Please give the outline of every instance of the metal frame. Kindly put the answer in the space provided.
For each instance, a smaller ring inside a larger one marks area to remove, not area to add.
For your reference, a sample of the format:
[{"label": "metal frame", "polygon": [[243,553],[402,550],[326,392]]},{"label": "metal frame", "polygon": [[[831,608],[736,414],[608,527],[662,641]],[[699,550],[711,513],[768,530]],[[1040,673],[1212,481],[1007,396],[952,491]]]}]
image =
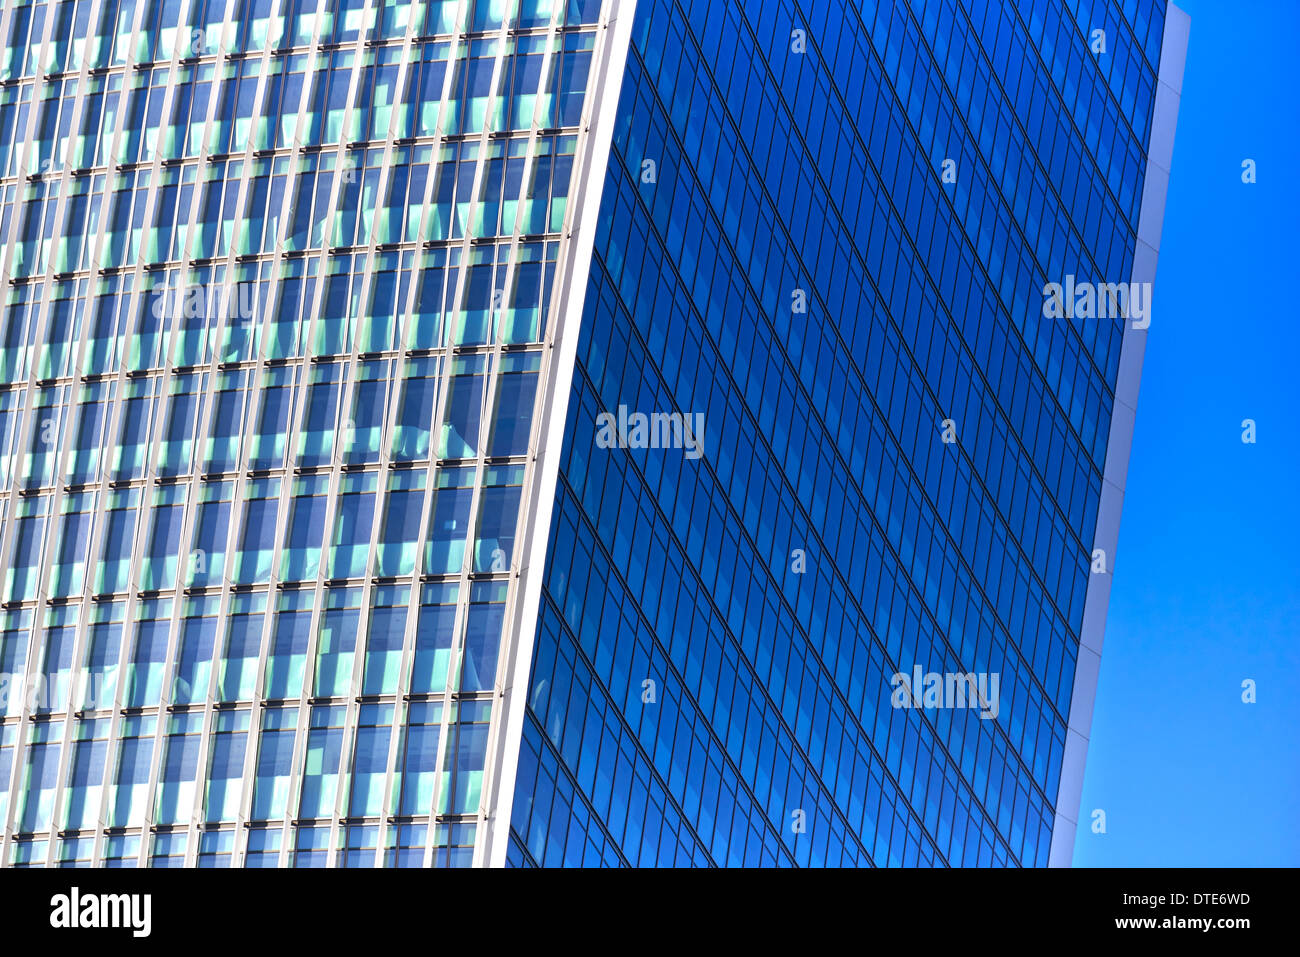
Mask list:
[{"label": "metal frame", "polygon": [[584,111],[585,142],[580,145],[581,166],[574,171],[580,203],[568,210],[565,237],[547,345],[550,360],[539,385],[540,411],[534,413],[532,455],[523,493],[528,523],[521,534],[523,563],[517,562],[515,603],[508,611],[505,669],[498,672],[499,707],[507,716],[503,723],[498,717],[489,747],[489,767],[483,789],[488,798],[486,835],[475,846],[475,865],[505,866],[518,762],[555,495],[586,292],[604,182],[637,0],[611,0],[603,7],[591,81]]},{"label": "metal frame", "polygon": [[[1135,420],[1142,365],[1148,331],[1125,322],[1093,547],[1104,552],[1107,562],[1106,572],[1089,575],[1049,854],[1048,867],[1068,866],[1072,863],[1092,717],[1099,674],[1106,619],[1115,566],[1124,493]],[[1132,283],[1154,283],[1156,272],[1191,18],[1171,2],[1166,12],[1131,279]]]}]

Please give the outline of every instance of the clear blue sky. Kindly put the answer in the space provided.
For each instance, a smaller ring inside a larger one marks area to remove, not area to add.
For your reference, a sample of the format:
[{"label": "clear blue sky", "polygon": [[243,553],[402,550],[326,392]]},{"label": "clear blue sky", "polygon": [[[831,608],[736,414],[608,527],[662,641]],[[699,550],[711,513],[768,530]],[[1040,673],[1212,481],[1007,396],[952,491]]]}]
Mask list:
[{"label": "clear blue sky", "polygon": [[[1296,254],[1300,215],[1295,169],[1300,159],[1300,106],[1294,81],[1300,13],[1296,0],[1177,0],[1191,18],[1191,32],[1148,343],[1074,857],[1075,866],[1300,865],[1300,316]],[[1106,810],[1107,834],[1094,834],[1088,825],[1092,808]],[[1248,677],[1257,683],[1257,704],[1241,703],[1241,682]],[[1257,421],[1257,445],[1241,443],[1241,421]],[[1258,183],[1240,182],[1244,158],[1257,160]]]}]

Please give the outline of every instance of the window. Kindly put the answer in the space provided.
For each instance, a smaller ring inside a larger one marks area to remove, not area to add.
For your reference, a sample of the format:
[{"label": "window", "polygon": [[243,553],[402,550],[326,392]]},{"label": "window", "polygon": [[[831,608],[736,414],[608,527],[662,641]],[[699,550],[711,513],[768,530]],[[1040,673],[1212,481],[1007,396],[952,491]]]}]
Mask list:
[{"label": "window", "polygon": [[476,472],[475,467],[439,469],[427,538],[424,572],[428,574],[458,574],[463,567]]},{"label": "window", "polygon": [[495,686],[501,636],[504,621],[507,586],[506,582],[474,582],[471,586],[471,595],[462,660],[461,691],[492,691]]},{"label": "window", "polygon": [[218,667],[217,700],[222,702],[247,701],[254,698],[267,598],[265,594],[231,595],[223,651]]},{"label": "window", "polygon": [[281,593],[271,638],[263,697],[270,699],[298,698],[301,694],[315,595],[313,590],[292,590]]},{"label": "window", "polygon": [[131,653],[127,663],[124,707],[146,707],[159,705],[164,666],[167,653],[172,605],[171,599],[141,601],[137,607],[137,619]]},{"label": "window", "polygon": [[283,547],[281,578],[286,581],[314,580],[318,575],[328,507],[329,476],[305,476],[294,481],[292,498],[289,505],[290,517],[285,531],[286,539]]},{"label": "window", "polygon": [[140,588],[145,591],[157,591],[176,587],[186,495],[186,487],[180,484],[156,487],[153,495],[145,550],[140,567]]},{"label": "window", "polygon": [[475,814],[479,811],[483,773],[485,767],[489,724],[491,713],[491,701],[460,701],[451,703],[452,711],[447,743],[446,766],[443,775],[439,813]]},{"label": "window", "polygon": [[332,537],[328,575],[331,579],[363,577],[366,573],[375,503],[377,479],[377,473],[344,474],[340,482],[340,494],[337,501],[338,512]]},{"label": "window", "polygon": [[474,556],[474,572],[509,572],[514,554],[514,548],[525,466],[511,466],[489,467],[485,470],[485,481],[480,497]]},{"label": "window", "polygon": [[360,708],[355,743],[352,774],[352,790],[348,813],[352,816],[376,816],[383,813],[383,790],[388,765],[389,745],[394,709],[393,704],[363,704]]},{"label": "window", "polygon": [[298,811],[299,819],[328,818],[333,815],[337,799],[346,710],[345,706],[316,706],[311,709],[310,722],[306,745],[307,750],[303,774],[301,799]]},{"label": "window", "polygon": [[235,584],[248,584],[265,583],[269,580],[278,526],[276,520],[281,479],[258,479],[248,482],[246,488],[243,520],[241,524],[242,536],[236,556],[234,578]]},{"label": "window", "polygon": [[201,704],[208,699],[211,681],[213,659],[216,645],[220,608],[220,597],[215,595],[185,600],[185,617],[180,622],[179,650],[176,656],[171,701],[177,705]]},{"label": "window", "polygon": [[390,475],[376,557],[376,574],[383,576],[410,575],[415,568],[417,557],[417,542],[425,497],[427,473],[421,469],[394,472]]},{"label": "window", "polygon": [[26,767],[23,771],[23,779],[27,785],[21,793],[22,802],[17,819],[17,830],[23,832],[45,831],[49,829],[58,777],[63,729],[63,721],[37,721],[29,725]]},{"label": "window", "polygon": [[400,795],[398,813],[404,815],[430,814],[433,810],[436,763],[440,749],[442,709],[442,702],[413,702],[408,706],[406,723],[403,729],[397,769],[395,773],[395,785]]},{"label": "window", "polygon": [[348,695],[352,683],[354,655],[360,623],[361,588],[329,588],[326,593],[326,606],[321,618],[320,632],[317,639],[317,654],[314,681],[314,694],[319,697],[342,697]]},{"label": "window", "polygon": [[[288,791],[298,711],[296,707],[277,708],[273,707],[263,711],[250,818],[254,820],[271,820],[284,817],[287,807]],[[250,858],[254,848],[253,835],[250,834]]]},{"label": "window", "polygon": [[110,827],[137,827],[142,826],[148,789],[157,717],[153,716],[127,716],[122,719],[115,774],[110,807],[104,823]]},{"label": "window", "polygon": [[185,580],[190,587],[214,586],[221,584],[227,570],[227,545],[235,482],[205,483],[200,486],[198,507],[193,521],[192,540],[186,560]]},{"label": "window", "polygon": [[188,823],[196,811],[196,791],[199,783],[198,772],[202,745],[203,715],[200,711],[171,715],[167,720],[167,733],[164,740],[163,760],[159,775],[157,804],[154,816],[154,824],[165,825]]},{"label": "window", "polygon": [[367,640],[361,694],[392,694],[397,693],[410,590],[407,586],[376,586],[373,590],[367,632]]},{"label": "window", "polygon": [[456,604],[459,588],[458,584],[430,584],[422,587],[419,624],[416,629],[416,642],[410,689],[412,694],[442,693],[446,690],[451,651],[454,643],[457,608]]},{"label": "window", "polygon": [[242,780],[250,717],[249,711],[219,711],[213,717],[210,757],[204,802],[204,819],[209,823],[233,821],[237,818],[242,789]]}]

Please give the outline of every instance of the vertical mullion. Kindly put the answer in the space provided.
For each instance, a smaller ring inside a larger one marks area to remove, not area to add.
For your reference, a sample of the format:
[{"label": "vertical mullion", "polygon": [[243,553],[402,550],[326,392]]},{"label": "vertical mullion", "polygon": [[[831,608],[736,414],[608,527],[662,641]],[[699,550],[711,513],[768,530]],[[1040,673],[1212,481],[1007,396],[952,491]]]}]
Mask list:
[{"label": "vertical mullion", "polygon": [[[299,713],[290,773],[285,819],[282,823],[282,841],[279,864],[282,868],[292,860],[291,844],[296,843],[296,833],[291,824],[300,806],[301,770],[310,723],[308,690],[314,678],[314,660],[318,644],[318,633],[326,569],[326,556],[322,556],[314,586],[316,601],[312,613],[298,705]],[[329,257],[328,231],[337,212],[347,153],[346,135],[357,97],[367,39],[366,12],[374,10],[377,0],[366,0],[362,13],[362,26],[353,44],[354,54],[347,99],[344,107],[338,146],[338,158],[333,172],[330,199],[321,246],[320,272],[313,296],[312,323],[318,319],[327,276]],[[329,535],[337,516],[337,500],[341,470],[336,460],[330,467],[328,500],[325,519],[325,535]],[[353,363],[349,362],[339,388],[339,415],[354,372]],[[299,399],[299,412],[304,413],[310,382],[304,381],[304,390]],[[281,490],[281,509],[286,505],[289,482]],[[306,373],[311,363],[304,364],[304,379],[310,379]],[[304,351],[314,348],[308,343],[304,343]],[[277,577],[273,567],[272,578]]]},{"label": "vertical mullion", "polygon": [[[163,759],[162,751],[167,740],[167,717],[174,709],[164,703],[168,696],[175,665],[174,660],[178,644],[178,624],[186,590],[181,585],[182,568],[178,552],[177,580],[173,588],[173,599],[163,671],[151,759],[150,778],[146,793],[138,863],[142,867],[148,863],[154,816],[154,806]],[[188,542],[196,505],[192,493],[198,486],[200,476],[198,458],[201,453],[201,437],[206,431],[206,424],[201,425],[195,418],[190,478],[168,484],[178,488],[188,484],[190,490],[183,508],[180,543]],[[215,375],[210,361],[208,372],[201,374],[201,393],[196,405],[195,415],[210,420],[211,411],[206,404],[211,401]],[[144,219],[146,224],[152,220],[161,189],[156,175],[161,168],[161,157],[155,154]],[[170,383],[174,370],[175,349],[172,340],[176,332],[175,322],[169,325],[171,335],[164,335],[162,342],[167,351],[164,357],[163,384]],[[187,254],[191,251],[195,240],[193,228],[202,200],[194,204],[185,240]],[[208,114],[204,127],[205,139],[211,132],[211,123],[221,96],[212,96],[208,105]],[[222,26],[222,38],[229,32],[236,4],[228,3]],[[220,68],[222,55],[219,49],[214,81],[223,81]],[[166,103],[174,97],[175,81],[169,83]],[[143,276],[143,260],[135,265],[136,278]],[[224,81],[214,84],[214,92],[224,92]],[[144,288],[135,288],[132,297],[143,297]],[[223,179],[223,205],[229,180]],[[153,475],[154,487],[165,488]],[[187,255],[182,258],[181,271],[189,260]],[[173,49],[173,66],[177,60],[178,49]],[[156,460],[149,469],[151,477],[156,467]],[[224,325],[218,315],[218,328]],[[184,272],[177,270],[184,283]],[[241,169],[241,176],[246,176],[246,171]]]},{"label": "vertical mullion", "polygon": [[[62,495],[58,476],[54,476],[46,528],[46,542],[42,545],[41,567],[26,664],[25,679],[30,681],[33,664],[42,651],[45,612],[48,607],[43,595],[45,580],[44,569],[50,547],[49,522],[56,518],[56,499],[61,501]],[[25,744],[30,718],[29,709],[22,708],[15,742],[13,787],[3,831],[0,835],[0,867],[8,860],[12,836],[12,823],[18,801],[19,763],[27,757]],[[33,340],[34,346],[30,358],[23,422],[15,426],[15,438],[20,439],[26,433],[34,418],[38,378],[36,374],[37,350],[46,338],[48,315],[43,308],[36,313],[38,334]],[[26,160],[32,144],[32,135],[37,124],[39,86],[41,81],[38,75],[33,81],[31,102],[18,165],[20,171],[27,169]],[[45,19],[41,49],[48,47],[55,19],[55,7],[50,3]],[[0,533],[0,556],[9,554],[11,533],[16,521],[6,521]],[[0,277],[7,278],[12,251],[17,239],[7,242],[0,256]],[[20,485],[16,474],[9,490],[10,500],[9,515],[13,518]],[[47,857],[55,842],[56,820],[51,816]],[[49,282],[46,278],[42,292],[42,307],[45,303]],[[68,400],[66,416],[71,413],[71,391]],[[136,10],[137,25],[142,10]],[[43,214],[48,197],[42,203]],[[78,96],[85,92],[78,86]],[[21,198],[21,185],[16,197]],[[31,686],[25,682],[24,688]]]},{"label": "vertical mullion", "polygon": [[473,865],[503,866],[508,849],[515,771],[523,729],[534,638],[538,625],[546,555],[574,364],[601,194],[635,10],[635,0],[608,0],[603,4],[584,102],[569,196],[581,195],[581,201],[567,205],[547,325],[547,358],[540,373],[532,424],[529,457],[521,494],[520,521],[513,587],[507,597],[495,690],[501,714],[494,714],[489,734],[483,785],[487,830],[475,843]]},{"label": "vertical mullion", "polygon": [[[278,573],[283,535],[277,534],[272,550],[253,699],[251,705],[240,800],[237,807],[235,842],[232,851],[232,867],[243,863],[247,853],[246,843],[260,742],[265,672],[276,607]],[[297,161],[304,154],[303,133],[321,71],[314,67],[324,58],[319,50],[321,30],[328,2],[318,0],[312,37],[308,45],[311,66],[304,75],[303,102],[309,105],[299,112],[290,146],[288,176],[295,179]],[[303,354],[279,367],[293,370],[292,403],[286,434],[285,462],[290,455],[290,441],[296,434],[309,381],[310,362]],[[277,307],[287,234],[292,218],[285,215],[279,223],[273,254],[267,301],[270,305],[263,323],[264,334],[272,311]],[[247,452],[245,448],[232,515],[231,531],[237,541],[242,515],[236,513],[248,483]],[[287,464],[275,470],[281,473],[281,488],[277,506],[277,524],[288,503],[294,467]],[[263,346],[259,343],[256,370],[258,378],[256,393],[260,398],[262,377],[269,366]],[[315,309],[307,317],[307,333],[303,340],[305,349],[315,325]],[[318,261],[323,270],[325,259],[323,247]],[[241,587],[240,593],[259,594],[257,587],[244,592]],[[304,256],[301,261],[307,265],[312,257]]]},{"label": "vertical mullion", "polygon": [[[246,221],[253,172],[255,132],[251,131],[245,147],[235,211],[235,230],[227,252],[222,285],[222,304],[217,313],[205,395],[208,401],[199,407],[206,410],[205,423],[213,423],[216,413],[214,402],[223,361],[219,361],[221,337],[230,314],[229,297],[234,293],[238,299],[240,257],[236,251],[239,227]],[[202,430],[196,430],[195,462],[190,484],[191,491],[182,532],[182,543],[191,541],[194,520],[201,502],[203,475],[198,458],[210,434],[206,425]],[[199,777],[195,790],[194,804],[187,832],[185,866],[195,866],[202,832],[205,764],[202,760],[195,772]],[[210,753],[217,677],[215,663],[218,655],[219,637],[214,637],[208,692],[202,705],[201,755]],[[259,57],[261,61],[250,124],[254,127],[264,112],[270,76],[271,45],[269,36]],[[167,672],[164,683],[175,667],[181,588],[178,581],[176,605],[173,609]],[[239,368],[250,373],[243,386],[246,416],[258,383],[254,377],[260,362],[251,369],[240,359]],[[218,600],[218,622],[224,621],[229,605],[229,575],[223,573]],[[235,511],[239,502],[232,497],[228,536],[235,527]],[[271,22],[289,0],[276,0],[272,7]],[[241,442],[240,465],[244,464],[247,454],[245,443]],[[250,337],[250,346],[260,346],[259,337]],[[248,58],[236,62],[247,63],[253,59]],[[270,172],[274,176],[274,160]]]},{"label": "vertical mullion", "polygon": [[[397,371],[402,360],[394,357],[391,361],[390,389],[381,432],[379,470],[376,482],[375,509],[365,575],[363,580],[358,630],[354,640],[353,674],[349,697],[345,704],[344,739],[340,750],[339,785],[336,791],[334,812],[331,817],[326,867],[333,868],[337,865],[340,818],[348,815],[348,786],[352,777],[343,773],[353,760],[358,723],[360,684],[364,669],[363,641],[369,642],[369,619],[367,614],[373,594],[373,568],[382,521],[382,509],[387,506],[389,481],[394,474],[390,457],[391,416],[395,416],[399,404]],[[396,127],[391,118],[386,133],[383,160],[376,188],[376,203],[365,254],[367,266],[359,299],[363,305],[368,303],[373,285],[378,244],[376,222],[390,182]],[[394,117],[401,108],[401,100],[410,69],[415,24],[412,19],[401,42],[402,53],[394,87]],[[359,366],[359,330],[354,330],[349,358],[352,392],[355,396]],[[411,253],[412,283],[414,287],[418,252]],[[342,467],[342,444],[335,449],[336,469]],[[389,772],[386,781],[391,782],[391,740],[395,735],[390,734]],[[375,0],[376,22],[384,0]],[[400,689],[394,705],[394,723],[397,719],[397,706],[400,702]],[[397,253],[400,278],[402,253]]]},{"label": "vertical mullion", "polygon": [[[88,316],[93,279],[88,276],[86,280],[87,297],[82,306],[82,327],[69,369],[70,377],[65,428],[54,476],[55,493],[51,500],[50,520],[54,520],[68,494],[64,476],[72,438],[69,430],[72,424],[82,355],[89,328]],[[72,695],[76,689],[75,680],[69,690],[54,798],[50,821],[50,837],[47,848],[46,867],[54,866],[60,816],[67,788],[64,784],[69,763],[68,754],[72,742],[73,706]],[[73,102],[69,136],[76,135],[88,95],[89,60],[84,59],[79,69]],[[56,203],[54,221],[57,232],[50,242],[56,244],[65,211],[65,201],[74,181],[67,160],[66,144],[59,166],[60,186]],[[78,621],[74,638],[71,668],[76,675],[82,649],[90,604],[88,599],[89,581],[87,577],[78,607]],[[101,523],[104,497],[102,489],[96,489],[95,508],[87,544],[87,575]],[[52,280],[51,263],[47,261],[39,313],[48,314],[52,288],[57,284]],[[55,548],[51,549],[43,558],[38,591],[44,593]],[[92,23],[102,4],[102,0],[96,0],[90,14]],[[55,8],[51,3],[48,18],[52,22],[55,18]],[[39,626],[33,621],[33,635]],[[49,535],[52,545],[55,536]]]},{"label": "vertical mullion", "polygon": [[[492,386],[500,372],[502,349],[499,332],[495,331],[484,375],[485,400],[480,418],[480,442],[475,464],[475,478],[466,533],[468,569],[463,563],[461,570],[448,675],[448,683],[453,683],[462,663],[473,578],[473,544],[477,531],[482,489],[486,478],[487,425],[491,422],[495,392]],[[451,738],[451,712],[462,696],[457,683],[456,692],[447,695],[440,717],[439,748],[435,768],[434,808],[431,814],[424,855],[424,867],[433,866],[437,810],[445,796],[439,790],[445,773],[447,753],[454,747]],[[535,147],[542,103],[541,95],[549,80],[557,49],[561,45],[558,30],[565,8],[557,4],[548,28],[550,39],[539,81],[539,94],[529,132],[529,144],[521,187],[521,195],[535,159]],[[452,313],[456,316],[463,308],[469,266],[470,237],[468,228]],[[485,123],[473,197],[479,200],[488,158],[486,146],[491,137]],[[517,205],[505,282],[507,288],[517,255],[522,207]],[[504,21],[497,65],[494,69],[493,90],[498,88],[511,29],[511,21]],[[450,386],[452,348],[449,344],[446,378]],[[494,321],[500,309],[494,301],[490,316]],[[494,705],[492,721],[499,719]],[[438,423],[445,415],[445,407],[440,413]],[[479,822],[484,821],[480,807]]]},{"label": "vertical mullion", "polygon": [[[399,675],[399,689],[406,689],[408,694],[424,577],[424,552],[439,467],[436,442],[449,387],[450,349],[447,343],[447,314],[440,312],[442,318],[441,343],[435,350],[440,357],[439,378],[430,427],[429,469],[416,542],[416,563],[403,638],[403,647]],[[430,164],[416,237],[417,245],[413,267],[413,276],[403,316],[412,316],[418,296],[423,263],[420,250],[431,248],[433,244],[424,239],[438,174],[441,153],[446,134],[442,126],[443,113],[452,88],[458,56],[461,50],[468,51],[463,28],[467,21],[469,0],[461,0],[457,7],[456,22],[459,29],[448,43],[448,55],[430,159]],[[377,853],[382,864],[389,836],[388,827],[390,815],[385,815],[385,821],[378,830]],[[431,835],[434,825],[434,808],[437,804],[437,779],[435,775],[433,807],[429,811],[427,827]],[[385,794],[390,794],[395,756],[391,751]],[[404,342],[402,352],[407,356],[411,351],[408,342]],[[445,711],[448,706],[445,685],[442,693]],[[445,302],[445,294],[438,305],[441,311]],[[401,826],[393,824],[394,832]],[[444,290],[447,277],[444,270]]]}]

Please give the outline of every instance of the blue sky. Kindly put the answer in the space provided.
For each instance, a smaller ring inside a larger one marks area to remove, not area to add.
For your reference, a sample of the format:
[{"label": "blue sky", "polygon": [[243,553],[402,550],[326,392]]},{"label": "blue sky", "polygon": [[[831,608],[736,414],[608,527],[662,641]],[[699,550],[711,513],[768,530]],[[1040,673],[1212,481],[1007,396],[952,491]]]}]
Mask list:
[{"label": "blue sky", "polygon": [[[1294,0],[1178,0],[1191,17],[1191,32],[1145,362],[1074,857],[1075,866],[1300,865],[1300,313],[1294,293],[1300,275],[1295,256],[1300,217],[1294,166],[1300,158],[1300,117],[1294,75],[1300,7]],[[1106,834],[1094,834],[1088,825],[1093,808],[1106,811]],[[1258,183],[1241,183],[1242,160],[1256,160]],[[1243,445],[1241,421],[1257,421],[1257,444]],[[1243,679],[1257,684],[1257,704],[1241,703]]]}]

